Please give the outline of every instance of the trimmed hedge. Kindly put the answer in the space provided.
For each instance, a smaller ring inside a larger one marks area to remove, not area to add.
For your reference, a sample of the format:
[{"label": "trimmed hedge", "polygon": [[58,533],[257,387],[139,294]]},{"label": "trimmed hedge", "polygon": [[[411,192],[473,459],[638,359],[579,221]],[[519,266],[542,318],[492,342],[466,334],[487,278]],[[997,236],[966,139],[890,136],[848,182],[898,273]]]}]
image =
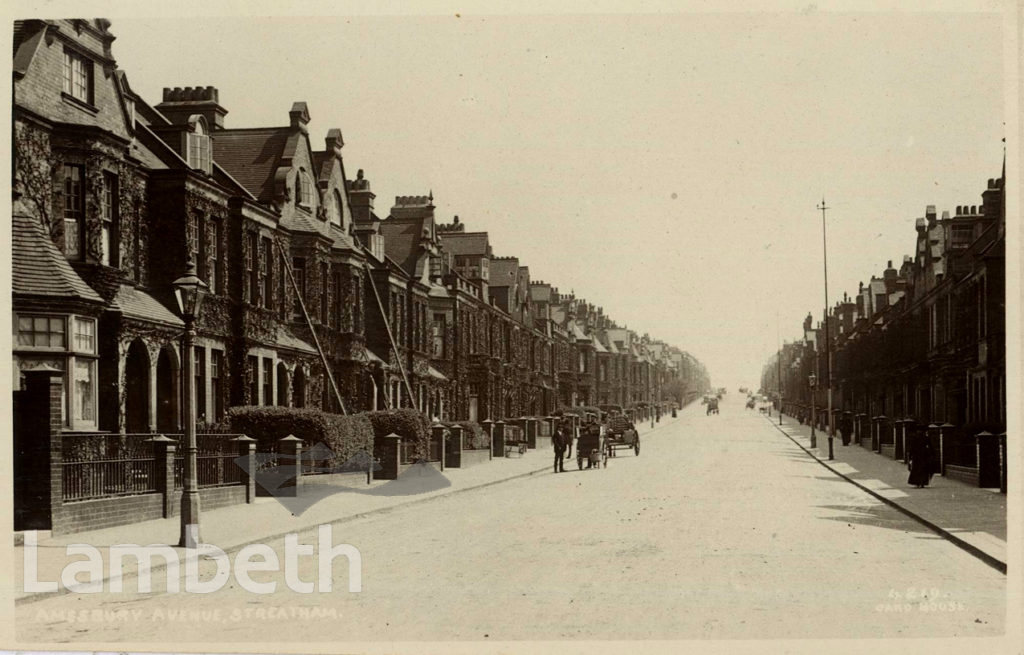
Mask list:
[{"label": "trimmed hedge", "polygon": [[371,424],[374,437],[382,437],[392,433],[399,435],[405,441],[411,441],[415,444],[414,451],[414,458],[426,460],[428,456],[430,429],[430,422],[425,414],[414,409],[408,408],[396,409],[368,412],[364,414]]},{"label": "trimmed hedge", "polygon": [[360,452],[373,453],[374,428],[366,414],[344,415],[329,413],[313,408],[292,408],[276,406],[239,406],[228,409],[225,421],[231,432],[242,433],[256,440],[258,444],[257,450],[265,452],[275,446],[277,441],[289,435],[293,435],[304,440],[304,451],[321,442],[336,455],[329,465],[333,466],[342,464]]},{"label": "trimmed hedge", "polygon": [[464,432],[464,444],[467,449],[486,449],[490,447],[490,440],[489,436],[482,428],[479,424],[473,421],[466,420],[464,421],[456,421],[455,423],[463,428]]}]

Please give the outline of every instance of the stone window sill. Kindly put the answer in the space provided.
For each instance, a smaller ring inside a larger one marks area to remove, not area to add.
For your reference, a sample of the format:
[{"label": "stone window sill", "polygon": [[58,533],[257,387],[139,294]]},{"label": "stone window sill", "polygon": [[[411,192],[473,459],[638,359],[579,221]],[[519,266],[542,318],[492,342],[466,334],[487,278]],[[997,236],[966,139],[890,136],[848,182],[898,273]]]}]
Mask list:
[{"label": "stone window sill", "polygon": [[99,114],[99,108],[89,103],[77,98],[63,91],[61,94],[63,101],[77,108],[93,114]]}]

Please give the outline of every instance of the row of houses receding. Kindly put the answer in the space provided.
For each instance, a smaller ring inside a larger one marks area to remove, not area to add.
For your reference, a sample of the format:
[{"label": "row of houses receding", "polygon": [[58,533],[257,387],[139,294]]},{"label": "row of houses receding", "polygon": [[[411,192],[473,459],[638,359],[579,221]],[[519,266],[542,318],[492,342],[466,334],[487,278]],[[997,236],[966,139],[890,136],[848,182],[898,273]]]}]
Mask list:
[{"label": "row of houses receding", "polygon": [[[234,127],[215,87],[165,88],[159,103],[151,104],[135,92],[114,58],[109,20],[17,20],[14,31],[12,287],[14,331],[14,389],[20,388],[25,370],[58,369],[62,383],[61,422],[67,432],[180,433],[182,357],[193,356],[199,422],[214,424],[235,405],[315,406],[334,413],[413,406],[440,420],[479,420],[549,414],[564,405],[650,406],[688,398],[709,386],[706,369],[689,353],[616,323],[599,306],[531,277],[528,266],[516,257],[495,256],[487,232],[470,232],[460,218],[439,222],[432,194],[399,196],[381,218],[368,175],[346,169],[342,130],[330,128],[320,141],[309,133],[310,109],[303,101],[282,109],[280,127]],[[181,353],[182,322],[173,297],[171,282],[183,274],[189,261],[209,288],[198,322],[194,352]]]},{"label": "row of houses receding", "polygon": [[[891,457],[906,459],[909,440],[916,431],[926,431],[935,442],[939,472],[985,486],[1006,488],[1005,243],[1005,164],[1001,177],[988,180],[979,205],[961,205],[940,215],[931,204],[917,221],[913,255],[906,255],[897,268],[891,260],[881,274],[861,283],[855,295],[846,294],[826,312],[827,326],[808,315],[803,324],[803,339],[785,345],[762,369],[761,389],[779,396],[781,371],[781,397],[788,414],[810,421],[813,409],[820,427],[827,425],[827,352],[831,350],[834,423],[846,441],[855,441]],[[830,344],[825,347],[826,326]],[[811,374],[817,382],[812,389]]]}]

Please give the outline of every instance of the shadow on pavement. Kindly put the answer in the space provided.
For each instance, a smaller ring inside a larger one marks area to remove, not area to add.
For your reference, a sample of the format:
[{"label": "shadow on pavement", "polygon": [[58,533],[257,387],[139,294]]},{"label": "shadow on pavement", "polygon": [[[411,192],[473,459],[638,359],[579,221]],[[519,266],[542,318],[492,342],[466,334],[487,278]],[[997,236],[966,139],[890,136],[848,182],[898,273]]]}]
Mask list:
[{"label": "shadow on pavement", "polygon": [[861,506],[853,507],[846,505],[820,505],[816,507],[844,513],[845,515],[821,517],[823,519],[851,525],[861,525],[896,530],[907,533],[916,533],[930,535],[937,539],[941,537],[923,525],[900,514],[888,506],[883,504],[865,507]]}]

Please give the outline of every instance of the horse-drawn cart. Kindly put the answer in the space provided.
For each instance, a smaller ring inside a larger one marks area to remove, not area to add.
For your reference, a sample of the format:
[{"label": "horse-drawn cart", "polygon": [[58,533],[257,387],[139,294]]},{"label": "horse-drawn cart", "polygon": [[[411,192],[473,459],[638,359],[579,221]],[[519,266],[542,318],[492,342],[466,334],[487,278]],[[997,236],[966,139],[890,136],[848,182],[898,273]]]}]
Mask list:
[{"label": "horse-drawn cart", "polygon": [[617,449],[632,449],[637,456],[639,455],[640,443],[638,432],[632,422],[626,416],[618,415],[609,419],[605,440],[606,453],[610,457],[615,457]]}]

